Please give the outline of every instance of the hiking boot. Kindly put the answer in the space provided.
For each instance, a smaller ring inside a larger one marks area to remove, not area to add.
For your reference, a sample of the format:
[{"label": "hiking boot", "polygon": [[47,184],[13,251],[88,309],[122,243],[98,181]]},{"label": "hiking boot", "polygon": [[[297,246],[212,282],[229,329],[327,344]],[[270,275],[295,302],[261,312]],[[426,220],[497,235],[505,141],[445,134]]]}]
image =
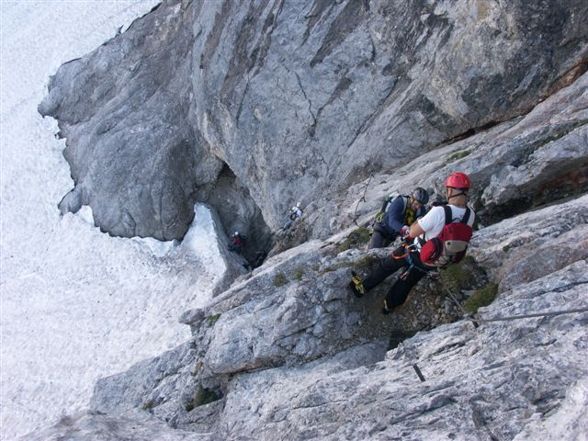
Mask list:
[{"label": "hiking boot", "polygon": [[394,307],[389,307],[385,299],[384,301],[382,310],[382,314],[387,315],[391,313],[394,309]]},{"label": "hiking boot", "polygon": [[363,281],[359,275],[353,271],[352,272],[352,276],[351,281],[349,284],[349,286],[353,292],[355,296],[359,298],[364,296],[365,292],[366,292],[365,288],[363,284]]}]

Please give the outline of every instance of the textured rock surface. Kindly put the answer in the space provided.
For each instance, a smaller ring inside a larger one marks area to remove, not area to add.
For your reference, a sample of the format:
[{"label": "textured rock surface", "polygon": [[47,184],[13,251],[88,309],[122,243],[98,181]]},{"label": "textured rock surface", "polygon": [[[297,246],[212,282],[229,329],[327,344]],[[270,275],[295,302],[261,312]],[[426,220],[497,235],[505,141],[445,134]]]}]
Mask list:
[{"label": "textured rock surface", "polygon": [[[259,206],[265,222],[274,230],[281,226],[285,210],[299,199],[306,206],[326,193],[333,195],[374,171],[393,169],[448,139],[494,122],[506,120],[524,112],[586,68],[587,32],[582,23],[588,8],[583,0],[549,3],[467,1],[454,3],[438,1],[389,2],[385,1],[300,2],[277,0],[259,0],[243,5],[228,0],[221,2],[167,2],[92,54],[64,65],[50,83],[50,92],[39,111],[59,118],[62,135],[67,137],[67,156],[77,188],[61,205],[64,210],[75,208],[80,200],[92,206],[99,226],[113,234],[179,238],[190,221],[192,201],[214,193],[217,176],[226,166],[235,174],[235,186],[245,188],[231,203],[250,208],[238,210],[245,228],[261,221],[261,214],[249,207]],[[328,203],[320,219],[329,220],[338,208]],[[223,215],[223,223],[233,229],[234,222]]]},{"label": "textured rock surface", "polygon": [[113,234],[127,236],[151,236],[163,240],[182,238],[192,220],[195,185],[212,182],[223,164],[204,155],[202,143],[188,122],[191,89],[190,84],[192,30],[179,11],[175,13],[169,8],[165,18],[156,13],[147,15],[142,21],[136,21],[117,43],[108,42],[96,50],[92,56],[70,62],[62,66],[49,85],[50,93],[39,108],[40,113],[58,116],[61,136],[67,137],[66,158],[71,165],[71,172],[77,188],[60,203],[63,210],[76,205],[72,200],[79,200],[92,207],[96,225]]},{"label": "textured rock surface", "polygon": [[[482,323],[478,329],[466,320],[417,334],[384,355],[385,347],[380,344],[363,345],[308,363],[240,373],[224,379],[223,396],[211,403],[192,408],[186,394],[194,396],[198,365],[192,356],[203,341],[185,345],[155,360],[138,365],[125,374],[107,379],[98,384],[93,404],[96,411],[108,411],[129,418],[148,413],[165,420],[172,426],[195,431],[195,439],[279,439],[285,435],[287,439],[387,439],[398,437],[409,440],[430,439],[508,439],[529,437],[559,412],[559,405],[567,403],[566,389],[583,401],[583,386],[588,378],[585,360],[588,351],[587,312],[545,318],[536,318]],[[543,278],[502,293],[497,301],[480,313],[482,319],[569,308],[587,308],[585,294],[588,283],[588,264],[583,260]],[[588,433],[582,422],[583,413],[574,406],[565,418],[580,439]],[[418,365],[426,381],[421,383],[413,366]]]},{"label": "textured rock surface", "polygon": [[[354,369],[338,371],[327,363],[308,369],[271,370],[238,378],[227,398],[223,423],[235,424],[226,439],[238,439],[240,434],[253,436],[256,432],[262,439],[273,439],[286,431],[291,439],[388,439],[396,437],[409,440],[443,438],[468,440],[493,434],[498,439],[512,439],[532,416],[536,419],[551,412],[563,398],[558,390],[575,384],[578,378],[586,377],[588,371],[581,360],[586,354],[585,315],[545,320],[538,319],[507,323],[486,324],[477,330],[472,325],[461,322],[439,328],[433,333],[421,333],[387,354],[385,361]],[[585,264],[573,266],[554,276],[546,288],[543,281],[521,287],[504,295],[484,317],[494,316],[497,311],[506,314],[520,311],[520,306],[532,298],[536,309],[560,308],[560,295],[565,295],[569,307],[586,305],[583,295],[588,280],[580,274],[588,269]],[[421,384],[412,367],[416,362],[427,381]],[[555,355],[563,349],[576,354],[562,360]],[[263,390],[255,400],[251,395],[251,390]]]},{"label": "textured rock surface", "polygon": [[[480,218],[481,223],[485,225],[555,200],[585,193],[588,189],[588,74],[584,74],[575,82],[544,101],[523,117],[496,126],[486,131],[422,155],[391,174],[375,174],[364,181],[351,187],[337,198],[319,199],[310,209],[304,225],[313,230],[313,236],[324,236],[355,223],[362,224],[369,220],[380,207],[382,199],[393,191],[406,192],[419,185],[435,191],[439,197],[443,196],[443,181],[448,174],[456,170],[466,171],[472,178],[474,186],[471,192],[472,202]],[[328,212],[337,212],[337,217],[329,217]]]},{"label": "textured rock surface", "polygon": [[[289,439],[384,439],[398,435],[416,440],[434,436],[470,439],[491,434],[499,439],[511,439],[556,412],[568,389],[588,376],[584,361],[587,354],[586,312],[555,317],[484,323],[477,329],[468,321],[435,327],[457,315],[436,315],[443,307],[444,287],[434,280],[422,283],[406,304],[389,318],[379,315],[382,290],[373,291],[366,299],[355,299],[345,288],[351,266],[370,265],[364,253],[353,250],[338,252],[349,230],[325,242],[312,241],[269,259],[263,266],[219,296],[207,310],[188,311],[181,320],[192,327],[194,340],[156,359],[139,364],[126,373],[103,380],[96,385],[92,410],[115,415],[147,412],[175,427],[211,434],[211,439],[274,439],[286,430]],[[480,314],[481,319],[565,309],[587,308],[585,293],[588,285],[586,256],[570,253],[565,259],[541,269],[534,263],[538,248],[556,248],[567,234],[585,236],[586,197],[519,216],[478,231],[471,252],[497,282],[507,273],[517,274],[502,284],[498,300]],[[418,363],[427,381],[421,384],[411,366]],[[569,214],[567,223],[560,223],[557,214],[564,211]],[[215,401],[200,405],[205,390]],[[386,354],[387,347],[400,345]]]},{"label": "textured rock surface", "polygon": [[491,274],[491,278],[500,284],[501,292],[523,282],[528,282],[556,271],[576,261],[588,258],[588,194],[567,203],[551,206],[544,209],[530,212],[483,229],[474,236],[472,253],[480,264]]},{"label": "textured rock surface", "polygon": [[[183,133],[188,140],[190,160],[178,153],[168,154],[168,165],[139,186],[118,182],[132,200],[141,191],[160,196],[159,186],[170,172],[185,186],[175,201],[205,200],[217,209],[225,229],[249,230],[263,249],[269,237],[266,225],[276,229],[286,208],[299,199],[305,206],[305,217],[281,237],[272,257],[254,271],[240,276],[205,309],[187,311],[179,320],[191,327],[193,339],[177,348],[97,383],[88,416],[52,430],[51,436],[81,428],[79,440],[89,439],[101,430],[133,440],[142,438],[126,432],[129,422],[152,426],[158,440],[188,431],[201,440],[262,439],[407,439],[535,439],[544,432],[565,440],[588,438],[585,417],[588,345],[588,312],[506,321],[487,321],[498,317],[588,307],[588,211],[588,74],[584,74],[586,57],[585,2],[546,3],[510,2],[375,1],[303,2],[260,0],[239,6],[234,2],[168,2],[88,57],[65,65],[55,77],[41,111],[58,117],[77,187],[62,203],[64,210],[91,201],[124,200],[103,182],[110,173],[103,162],[127,167],[129,177],[142,175],[143,162],[129,168],[129,160],[149,159],[148,151],[171,152]],[[356,225],[368,223],[386,193],[422,185],[441,195],[443,179],[453,170],[467,171],[473,178],[472,203],[481,216],[467,262],[460,272],[472,279],[466,287],[444,279],[424,278],[404,305],[387,318],[380,314],[381,301],[391,279],[359,300],[347,289],[351,267],[364,272],[390,250],[364,251],[354,240]],[[160,100],[167,100],[173,116],[172,136],[155,123],[143,156],[117,149],[117,130],[97,131],[109,108],[122,124],[149,120]],[[461,300],[489,282],[498,284],[498,299],[479,312],[477,329],[447,297],[448,291]],[[149,80],[164,86],[135,110],[124,107]],[[84,85],[113,84],[118,93],[90,95],[94,108],[74,92]],[[97,69],[103,59],[119,54],[118,75]],[[154,54],[129,71],[134,53],[148,50]],[[163,236],[183,222],[155,223]],[[114,202],[106,211],[124,229]],[[177,52],[174,41],[182,35],[185,52]],[[426,381],[421,382],[413,366],[419,366]],[[176,159],[187,171],[173,170]],[[180,202],[168,212],[184,210]],[[153,216],[145,211],[132,219]]]}]

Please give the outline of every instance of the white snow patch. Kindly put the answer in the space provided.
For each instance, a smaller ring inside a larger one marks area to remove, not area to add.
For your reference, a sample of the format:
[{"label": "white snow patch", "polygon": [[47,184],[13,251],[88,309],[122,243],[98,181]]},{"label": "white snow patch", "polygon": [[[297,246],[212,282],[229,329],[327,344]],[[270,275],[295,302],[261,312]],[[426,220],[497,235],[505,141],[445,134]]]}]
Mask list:
[{"label": "white snow patch", "polygon": [[95,224],[93,213],[93,212],[90,206],[82,206],[78,212],[76,214],[85,222],[90,225],[94,226]]},{"label": "white snow patch", "polygon": [[178,241],[174,240],[170,241],[160,241],[153,238],[135,238],[131,239],[143,244],[152,254],[158,257],[164,257],[170,254],[178,244]]},{"label": "white snow patch", "polygon": [[[224,261],[221,257],[218,238],[214,229],[214,223],[210,212],[205,206],[196,204],[195,209],[195,220],[199,221],[194,223],[186,234],[182,242],[182,246],[196,255],[199,256],[200,260],[206,267],[218,269],[217,274],[220,274],[219,280],[226,269]],[[209,240],[213,238],[216,240]]]},{"label": "white snow patch", "polygon": [[45,95],[48,80],[64,62],[82,56],[116,34],[119,27],[128,26],[133,19],[149,11],[158,1],[2,1],[0,5],[1,20],[0,87],[1,166],[0,181],[1,228],[0,247],[0,363],[1,439],[11,439],[52,423],[63,413],[73,413],[86,408],[96,379],[123,371],[136,362],[176,346],[189,338],[189,328],[176,322],[179,315],[187,309],[201,306],[208,301],[212,289],[223,273],[211,219],[203,207],[196,207],[198,215],[184,244],[162,243],[149,239],[128,239],[111,237],[93,226],[93,216],[88,206],[78,215],[60,215],[56,205],[73,186],[68,165],[62,155],[64,141],[55,139],[56,121],[38,115],[37,107]]}]

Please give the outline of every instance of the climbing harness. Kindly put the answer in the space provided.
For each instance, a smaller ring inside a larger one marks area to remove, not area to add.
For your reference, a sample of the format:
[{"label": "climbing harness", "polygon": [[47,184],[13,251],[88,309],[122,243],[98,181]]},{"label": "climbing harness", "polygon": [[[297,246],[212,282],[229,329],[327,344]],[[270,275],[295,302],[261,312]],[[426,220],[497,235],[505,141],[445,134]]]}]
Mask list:
[{"label": "climbing harness", "polygon": [[416,250],[417,248],[416,244],[411,244],[405,240],[404,240],[399,247],[394,250],[389,256],[395,260],[410,259],[409,263],[413,263],[412,259],[410,256],[411,252]]},{"label": "climbing harness", "polygon": [[[411,271],[414,269],[423,273],[427,275],[432,271],[422,267],[416,263],[415,263],[413,255],[410,251],[407,256],[406,259],[409,265],[406,268],[400,276],[401,280],[406,280]],[[411,247],[416,247],[416,245],[411,245]]]}]

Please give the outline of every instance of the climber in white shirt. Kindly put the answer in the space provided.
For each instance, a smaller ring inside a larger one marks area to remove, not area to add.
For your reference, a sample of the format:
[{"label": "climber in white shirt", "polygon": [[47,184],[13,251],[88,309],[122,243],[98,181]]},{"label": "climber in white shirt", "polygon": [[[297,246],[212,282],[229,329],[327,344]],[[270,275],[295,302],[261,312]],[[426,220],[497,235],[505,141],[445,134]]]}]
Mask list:
[{"label": "climber in white shirt", "polygon": [[473,210],[467,206],[467,193],[471,186],[471,181],[465,173],[455,172],[448,177],[445,182],[447,194],[447,205],[434,207],[424,216],[412,224],[407,239],[415,239],[415,246],[401,249],[399,254],[395,251],[392,257],[387,257],[380,259],[379,264],[368,276],[362,279],[354,272],[352,272],[352,279],[349,285],[356,296],[360,297],[400,269],[403,269],[403,273],[392,286],[388,292],[384,302],[383,313],[388,314],[396,307],[404,303],[411,289],[430,271],[436,268],[425,264],[421,261],[421,244],[429,251],[429,245],[433,243],[430,239],[437,238],[447,224],[458,223],[463,223],[462,227],[469,231],[470,236],[475,217]]}]

